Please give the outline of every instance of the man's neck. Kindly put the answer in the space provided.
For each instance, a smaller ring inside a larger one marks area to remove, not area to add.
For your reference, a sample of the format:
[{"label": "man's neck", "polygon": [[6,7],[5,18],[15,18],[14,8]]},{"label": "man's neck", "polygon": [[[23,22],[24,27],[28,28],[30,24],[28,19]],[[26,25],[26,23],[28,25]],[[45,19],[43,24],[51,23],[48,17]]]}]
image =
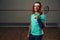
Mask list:
[{"label": "man's neck", "polygon": [[39,14],[39,12],[35,12],[35,14]]}]

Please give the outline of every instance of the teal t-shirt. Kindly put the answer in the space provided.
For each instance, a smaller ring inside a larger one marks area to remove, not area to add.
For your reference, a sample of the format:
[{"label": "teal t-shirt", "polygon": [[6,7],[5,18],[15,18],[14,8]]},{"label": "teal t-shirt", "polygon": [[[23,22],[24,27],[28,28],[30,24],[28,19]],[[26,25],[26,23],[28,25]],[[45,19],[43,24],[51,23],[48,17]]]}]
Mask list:
[{"label": "teal t-shirt", "polygon": [[[43,29],[42,29],[39,27],[37,19],[34,18],[38,15],[36,14],[32,14],[31,17],[31,34],[34,35],[43,35],[44,34]],[[43,24],[46,20],[46,16],[43,14],[42,14],[38,17],[42,20]]]}]

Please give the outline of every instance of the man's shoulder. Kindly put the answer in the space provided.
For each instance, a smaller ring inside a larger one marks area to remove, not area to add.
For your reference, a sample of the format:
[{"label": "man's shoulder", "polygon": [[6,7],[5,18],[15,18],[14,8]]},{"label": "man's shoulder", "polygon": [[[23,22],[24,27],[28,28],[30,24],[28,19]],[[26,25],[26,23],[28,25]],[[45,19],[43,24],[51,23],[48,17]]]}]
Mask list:
[{"label": "man's shoulder", "polygon": [[34,16],[34,14],[31,14],[31,16]]},{"label": "man's shoulder", "polygon": [[43,16],[45,16],[45,14],[40,15]]}]

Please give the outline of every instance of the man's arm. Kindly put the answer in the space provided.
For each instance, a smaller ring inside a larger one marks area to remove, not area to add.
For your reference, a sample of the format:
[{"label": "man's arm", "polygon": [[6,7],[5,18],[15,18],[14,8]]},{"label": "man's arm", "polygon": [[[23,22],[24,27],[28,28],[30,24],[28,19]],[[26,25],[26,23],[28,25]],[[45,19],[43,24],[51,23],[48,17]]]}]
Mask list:
[{"label": "man's arm", "polygon": [[31,25],[31,23],[28,28],[28,35],[30,33]]},{"label": "man's arm", "polygon": [[28,31],[27,36],[29,39],[29,35],[31,30],[31,22],[28,28]]}]

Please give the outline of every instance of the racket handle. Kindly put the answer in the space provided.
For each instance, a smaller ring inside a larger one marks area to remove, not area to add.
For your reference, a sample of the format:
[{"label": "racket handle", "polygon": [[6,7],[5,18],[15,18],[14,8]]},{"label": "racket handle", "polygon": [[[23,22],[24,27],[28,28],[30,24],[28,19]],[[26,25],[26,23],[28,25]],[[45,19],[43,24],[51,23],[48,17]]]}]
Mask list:
[{"label": "racket handle", "polygon": [[[41,14],[37,14],[38,18],[40,15]],[[36,20],[36,17],[35,18]]]}]

